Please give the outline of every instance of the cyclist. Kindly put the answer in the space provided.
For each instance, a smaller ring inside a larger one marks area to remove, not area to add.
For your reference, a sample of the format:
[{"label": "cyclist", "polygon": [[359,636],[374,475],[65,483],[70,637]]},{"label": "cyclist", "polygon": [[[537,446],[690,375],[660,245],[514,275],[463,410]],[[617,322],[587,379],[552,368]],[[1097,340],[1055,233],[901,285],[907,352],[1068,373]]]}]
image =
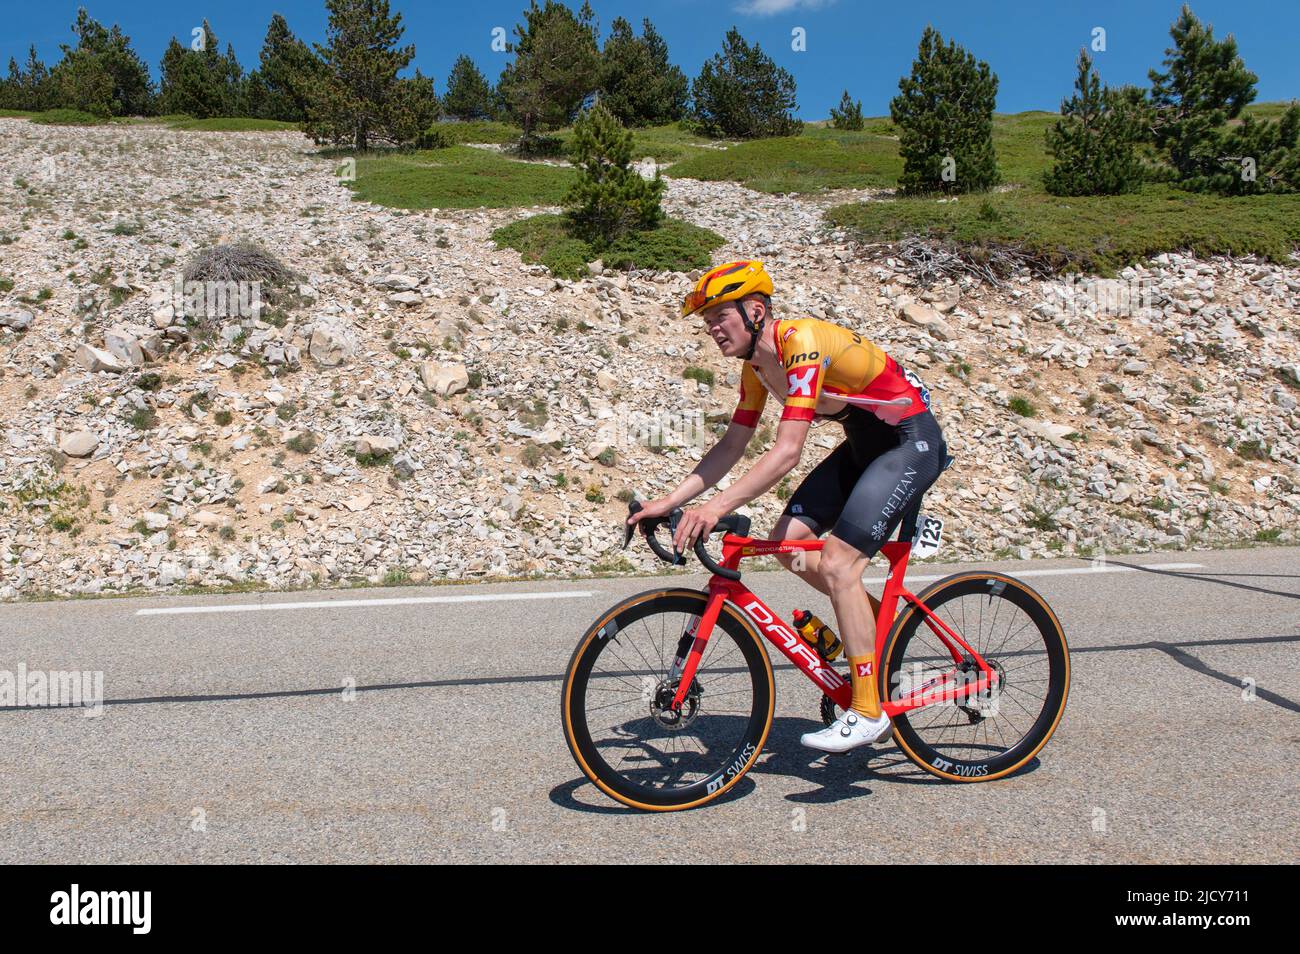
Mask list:
[{"label": "cyclist", "polygon": [[830,598],[850,666],[852,704],[830,727],[801,736],[804,746],[837,753],[886,738],[892,723],[882,709],[874,669],[876,631],[862,577],[868,562],[893,533],[910,503],[931,486],[943,468],[947,447],[920,380],[859,334],[834,324],[810,318],[779,320],[772,315],[773,284],[761,261],[735,261],[708,270],[682,302],[682,317],[699,313],[721,353],[744,361],[737,405],[725,434],[670,494],[645,504],[628,522],[665,515],[717,484],[738,463],[755,430],[769,391],[784,403],[774,443],[743,476],[700,506],[685,509],[674,536],[674,547],[683,553],[724,516],[764,494],[798,465],[812,420],[832,420],[842,424],[846,439],[812,470],[790,498],[773,531],[773,538],[810,539],[831,532],[822,551],[779,555],[780,562]]}]

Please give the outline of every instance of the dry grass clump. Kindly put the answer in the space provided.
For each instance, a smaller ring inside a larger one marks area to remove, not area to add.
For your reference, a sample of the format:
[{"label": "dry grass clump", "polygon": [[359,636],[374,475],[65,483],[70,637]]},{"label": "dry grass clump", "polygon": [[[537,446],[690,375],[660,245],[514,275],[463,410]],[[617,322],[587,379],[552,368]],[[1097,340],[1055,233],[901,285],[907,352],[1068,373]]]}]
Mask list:
[{"label": "dry grass clump", "polygon": [[230,244],[220,244],[199,252],[184,269],[182,280],[202,282],[262,282],[265,293],[269,295],[276,289],[288,283],[293,277],[292,272],[270,253],[249,241]]},{"label": "dry grass clump", "polygon": [[268,251],[250,242],[214,245],[197,253],[181,273],[188,298],[185,307],[186,319],[208,335],[230,319],[260,318],[283,323],[283,309],[292,307],[297,299],[290,285],[299,278]]}]

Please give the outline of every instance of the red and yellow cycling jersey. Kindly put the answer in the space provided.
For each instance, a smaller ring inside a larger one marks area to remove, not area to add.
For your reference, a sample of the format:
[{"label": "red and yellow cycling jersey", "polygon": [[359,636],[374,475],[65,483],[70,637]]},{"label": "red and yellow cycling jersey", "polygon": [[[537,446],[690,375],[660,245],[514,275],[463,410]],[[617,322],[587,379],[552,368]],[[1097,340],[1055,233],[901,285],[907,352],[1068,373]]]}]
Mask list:
[{"label": "red and yellow cycling jersey", "polygon": [[[772,322],[771,339],[785,372],[785,394],[772,389],[784,402],[781,419],[812,420],[817,414],[818,399],[823,397],[867,409],[887,423],[894,424],[929,409],[929,394],[915,374],[905,370],[875,345],[848,329],[815,318]],[[746,362],[742,375],[738,403],[731,421],[746,427],[755,427],[766,401],[768,390],[751,362]]]}]

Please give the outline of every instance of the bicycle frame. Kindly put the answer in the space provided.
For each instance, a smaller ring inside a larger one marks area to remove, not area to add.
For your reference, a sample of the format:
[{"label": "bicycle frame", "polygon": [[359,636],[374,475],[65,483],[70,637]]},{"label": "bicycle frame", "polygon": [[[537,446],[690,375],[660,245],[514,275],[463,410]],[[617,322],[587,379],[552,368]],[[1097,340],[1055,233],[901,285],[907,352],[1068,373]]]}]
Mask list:
[{"label": "bicycle frame", "polygon": [[[954,702],[997,686],[997,674],[960,636],[926,607],[917,596],[902,585],[912,545],[909,541],[892,541],[880,547],[890,564],[876,622],[875,666],[878,674],[885,643],[895,618],[899,598],[921,611],[927,624],[952,656],[954,667],[968,661],[978,666],[979,676],[953,669],[905,693],[894,691],[889,700],[882,701],[883,710],[891,716],[943,702]],[[672,705],[677,710],[683,703],[724,602],[731,602],[751,619],[768,640],[842,709],[849,709],[852,694],[851,684],[743,584],[714,574],[707,585],[709,597],[704,614],[700,618]],[[736,572],[742,558],[800,551],[821,551],[824,540],[763,540],[726,534],[723,538],[723,558],[717,565]]]}]

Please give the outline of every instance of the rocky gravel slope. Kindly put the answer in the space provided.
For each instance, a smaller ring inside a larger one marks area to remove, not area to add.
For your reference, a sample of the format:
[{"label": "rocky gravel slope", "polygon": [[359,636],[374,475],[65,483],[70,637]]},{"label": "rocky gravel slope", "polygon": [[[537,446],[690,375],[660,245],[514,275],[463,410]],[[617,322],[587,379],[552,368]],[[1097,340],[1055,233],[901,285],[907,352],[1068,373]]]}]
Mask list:
[{"label": "rocky gravel slope", "polygon": [[[686,474],[733,407],[739,364],[723,361],[695,323],[674,317],[693,274],[603,273],[578,282],[560,281],[490,242],[492,229],[540,209],[403,212],[358,203],[298,134],[176,132],[152,126],[46,127],[0,118],[0,282],[0,409],[0,598],[192,585],[393,582],[654,568],[645,550],[619,551],[618,525],[630,493],[657,497]],[[947,554],[966,558],[1295,541],[1300,524],[1300,266],[1164,255],[1109,282],[1016,280],[1001,289],[971,282],[919,289],[892,259],[853,246],[821,224],[823,208],[867,193],[800,198],[756,194],[734,184],[668,180],[668,211],[728,237],[714,258],[764,257],[777,280],[777,314],[815,316],[857,327],[925,379],[957,462],[929,495],[929,509],[946,519]],[[173,290],[184,266],[200,249],[241,239],[261,244],[297,273],[291,289],[257,318],[227,320],[202,337],[184,320]],[[793,485],[840,437],[831,423],[817,427]],[[785,487],[750,506],[760,533],[772,527]],[[770,441],[777,411],[769,407],[759,436]]]}]

